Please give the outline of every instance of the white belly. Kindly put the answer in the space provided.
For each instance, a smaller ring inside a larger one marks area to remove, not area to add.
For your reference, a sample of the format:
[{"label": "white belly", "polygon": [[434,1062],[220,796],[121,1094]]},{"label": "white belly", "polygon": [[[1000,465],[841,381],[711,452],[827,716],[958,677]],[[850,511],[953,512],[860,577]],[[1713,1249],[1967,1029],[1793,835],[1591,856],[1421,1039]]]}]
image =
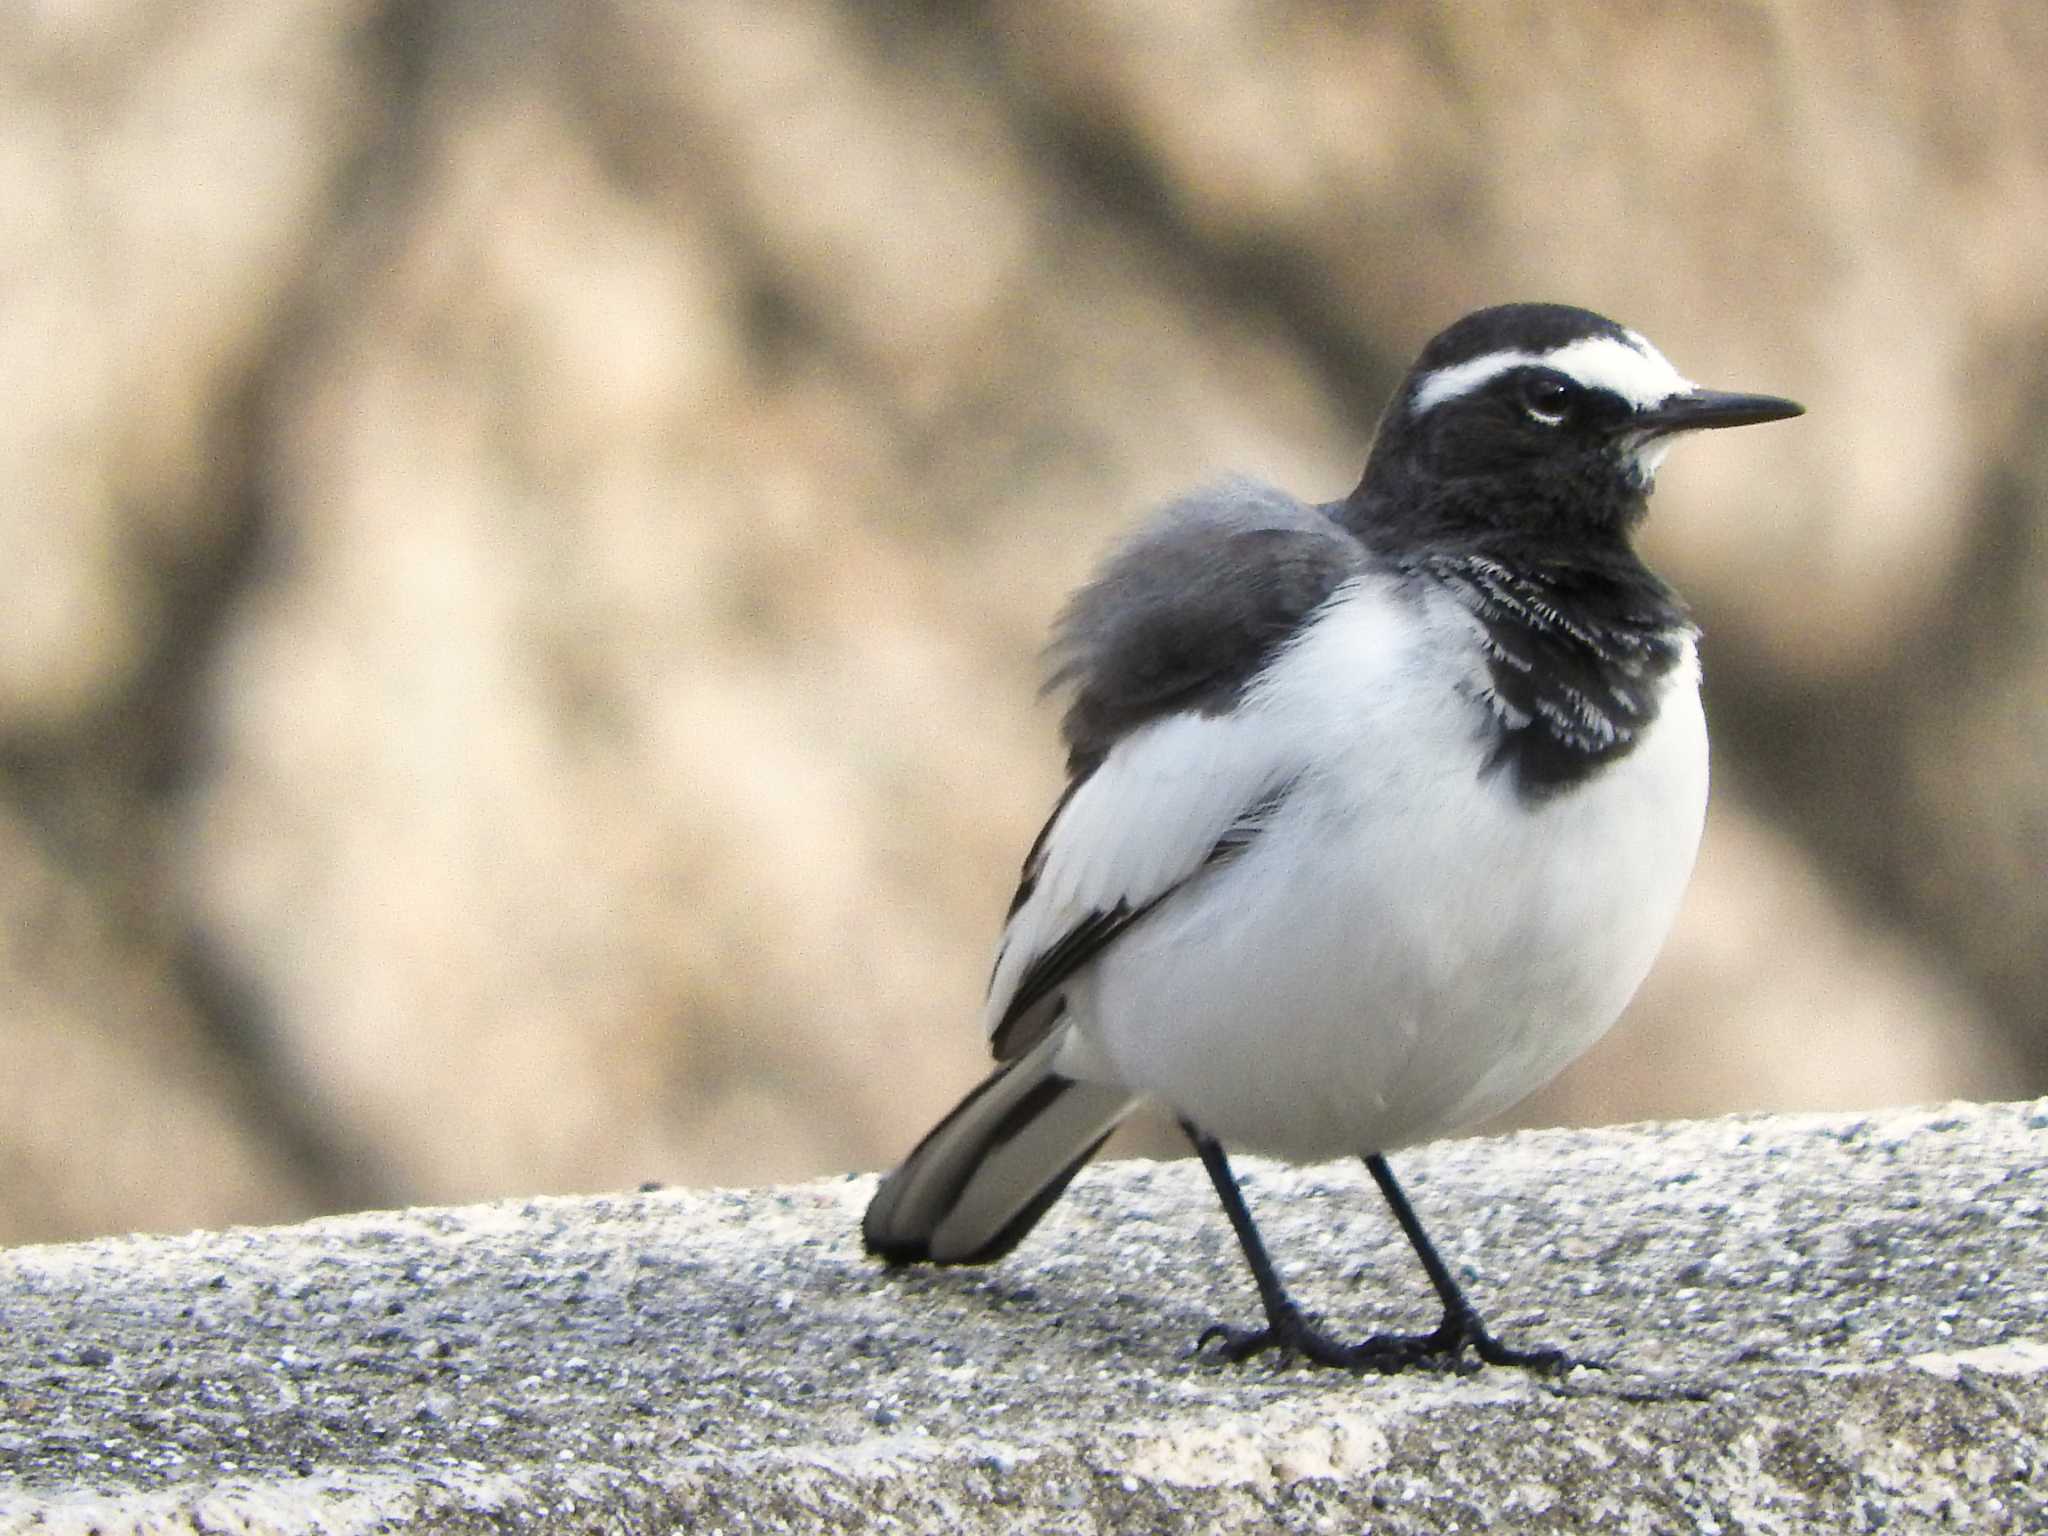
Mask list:
[{"label": "white belly", "polygon": [[1407,689],[1384,653],[1350,658],[1341,622],[1296,672],[1300,698],[1276,697],[1276,710],[1330,710],[1327,669],[1359,662],[1361,690],[1323,723],[1327,767],[1297,783],[1271,826],[1239,857],[1161,904],[1067,990],[1079,1058],[1098,1055],[1110,1074],[1233,1144],[1303,1160],[1379,1151],[1451,1132],[1504,1109],[1551,1078],[1608,1030],[1642,980],[1668,932],[1694,861],[1707,796],[1706,738],[1691,655],[1672,673],[1656,722],[1634,749],[1580,785],[1533,806],[1519,799],[1510,773],[1475,774],[1476,706],[1450,686]]}]

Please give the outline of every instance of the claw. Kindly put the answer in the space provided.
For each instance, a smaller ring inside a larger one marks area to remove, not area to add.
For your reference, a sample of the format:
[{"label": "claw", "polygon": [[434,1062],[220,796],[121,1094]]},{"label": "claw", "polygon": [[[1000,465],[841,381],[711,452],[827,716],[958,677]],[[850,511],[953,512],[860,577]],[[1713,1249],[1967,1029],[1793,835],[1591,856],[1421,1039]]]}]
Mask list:
[{"label": "claw", "polygon": [[1489,1336],[1475,1342],[1475,1351],[1481,1360],[1490,1365],[1520,1368],[1542,1376],[1562,1376],[1577,1368],[1601,1370],[1608,1368],[1600,1361],[1577,1359],[1558,1349],[1515,1350],[1501,1345]]},{"label": "claw", "polygon": [[[1468,1310],[1449,1310],[1433,1333],[1405,1339],[1367,1340],[1362,1350],[1384,1343],[1408,1347],[1420,1362],[1465,1373],[1476,1370],[1479,1363],[1525,1369],[1541,1375],[1562,1375],[1579,1363],[1558,1349],[1519,1350],[1503,1345],[1487,1331],[1476,1314]],[[1469,1349],[1477,1359],[1468,1362],[1464,1353]]]},{"label": "claw", "polygon": [[1476,1314],[1467,1311],[1447,1313],[1436,1333],[1449,1336],[1448,1347],[1458,1352],[1470,1347],[1480,1360],[1489,1365],[1525,1369],[1539,1375],[1564,1375],[1581,1363],[1560,1350],[1550,1348],[1519,1350],[1503,1345],[1487,1331]]},{"label": "claw", "polygon": [[1349,1368],[1349,1347],[1323,1334],[1298,1313],[1290,1310],[1270,1320],[1267,1328],[1242,1329],[1220,1323],[1210,1325],[1199,1337],[1195,1347],[1198,1354],[1213,1340],[1222,1340],[1219,1357],[1235,1365],[1269,1350],[1277,1351],[1283,1362],[1298,1355],[1316,1365]]},{"label": "claw", "polygon": [[1292,1352],[1272,1329],[1241,1329],[1218,1323],[1206,1328],[1197,1340],[1196,1353],[1201,1353],[1214,1341],[1221,1340],[1218,1356],[1229,1363],[1237,1364],[1269,1349],[1279,1349],[1283,1357]]},{"label": "claw", "polygon": [[1406,1335],[1375,1335],[1352,1347],[1350,1364],[1356,1370],[1390,1374],[1412,1369],[1459,1375],[1475,1374],[1481,1363],[1464,1355],[1462,1341],[1447,1337],[1441,1329],[1428,1334]]}]

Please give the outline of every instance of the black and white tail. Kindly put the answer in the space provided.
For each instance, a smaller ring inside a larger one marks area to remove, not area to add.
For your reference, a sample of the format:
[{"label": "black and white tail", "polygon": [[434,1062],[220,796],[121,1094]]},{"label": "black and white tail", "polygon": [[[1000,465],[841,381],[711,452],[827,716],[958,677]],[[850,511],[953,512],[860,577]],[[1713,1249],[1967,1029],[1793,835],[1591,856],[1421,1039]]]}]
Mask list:
[{"label": "black and white tail", "polygon": [[1077,1081],[1052,1070],[1066,1030],[1055,1029],[1030,1052],[1001,1066],[952,1110],[881,1184],[863,1219],[863,1238],[868,1251],[894,1264],[918,1262],[953,1265],[988,1263],[1005,1255],[1026,1235],[1136,1102],[1124,1089]]}]

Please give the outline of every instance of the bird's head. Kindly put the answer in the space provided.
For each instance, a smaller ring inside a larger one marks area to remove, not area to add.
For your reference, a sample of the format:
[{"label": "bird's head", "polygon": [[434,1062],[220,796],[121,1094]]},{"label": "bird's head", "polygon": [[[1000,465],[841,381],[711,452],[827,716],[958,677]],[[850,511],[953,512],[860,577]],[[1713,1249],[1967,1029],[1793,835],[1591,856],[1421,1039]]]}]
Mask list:
[{"label": "bird's head", "polygon": [[1384,414],[1361,487],[1354,497],[1367,531],[1412,536],[1505,532],[1566,538],[1627,532],[1640,520],[1661,461],[1676,435],[1697,430],[1772,421],[1801,414],[1802,407],[1784,398],[1701,389],[1686,379],[1644,337],[1589,310],[1530,302],[1480,310],[1454,323],[1428,343]]}]

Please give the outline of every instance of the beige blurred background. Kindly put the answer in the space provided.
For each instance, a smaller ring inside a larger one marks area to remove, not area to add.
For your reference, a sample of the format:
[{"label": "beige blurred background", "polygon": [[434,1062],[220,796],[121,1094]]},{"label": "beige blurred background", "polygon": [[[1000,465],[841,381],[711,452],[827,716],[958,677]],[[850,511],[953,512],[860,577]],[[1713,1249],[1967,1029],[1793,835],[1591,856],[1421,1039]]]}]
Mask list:
[{"label": "beige blurred background", "polygon": [[1059,782],[1053,710],[1034,698],[1037,644],[1064,591],[1149,502],[1232,468],[1326,499],[1351,487],[1383,396],[1425,337],[1466,308],[1516,297],[1582,302],[1641,328],[1702,382],[1800,397],[1805,421],[1687,445],[1665,470],[1649,544],[1704,620],[1718,790],[1698,878],[1670,952],[1616,1034],[1521,1115],[1569,1121],[2042,1093],[2048,1079],[2048,63],[2048,7],[1768,4],[1711,7],[901,0],[306,0],[36,0],[0,11],[0,1241],[289,1218],[341,1207],[664,1182],[763,1182],[889,1161],[983,1069],[975,1006],[1011,877]]}]

